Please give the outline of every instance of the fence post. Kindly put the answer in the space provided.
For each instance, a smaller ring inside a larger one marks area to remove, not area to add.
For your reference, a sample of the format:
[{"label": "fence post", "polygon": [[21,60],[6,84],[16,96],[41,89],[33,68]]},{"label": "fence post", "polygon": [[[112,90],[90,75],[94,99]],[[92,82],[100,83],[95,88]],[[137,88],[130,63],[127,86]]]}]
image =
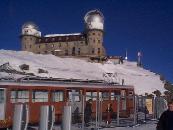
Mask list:
[{"label": "fence post", "polygon": [[84,114],[85,104],[85,98],[83,94],[82,96],[82,114],[83,112],[82,117],[82,130],[84,130],[84,122],[85,124],[84,120],[85,112]]},{"label": "fence post", "polygon": [[117,96],[117,125],[118,127],[120,123],[119,120],[120,120],[119,117],[120,105],[120,96]]},{"label": "fence post", "polygon": [[29,115],[28,112],[28,106],[23,104],[16,104],[14,110],[13,122],[13,126],[12,130],[27,130],[29,116],[28,118]]},{"label": "fence post", "polygon": [[137,118],[137,96],[135,94],[134,99],[134,126],[137,122],[136,118],[137,120],[138,116]]},{"label": "fence post", "polygon": [[46,106],[41,106],[40,112],[41,110],[40,115],[40,119],[39,130],[52,130],[53,128],[54,123],[55,119],[55,114],[54,107],[52,106],[44,105]]},{"label": "fence post", "polygon": [[64,106],[63,116],[62,129],[63,130],[71,130],[71,125],[72,117],[72,113],[71,106],[67,105],[68,106]]}]

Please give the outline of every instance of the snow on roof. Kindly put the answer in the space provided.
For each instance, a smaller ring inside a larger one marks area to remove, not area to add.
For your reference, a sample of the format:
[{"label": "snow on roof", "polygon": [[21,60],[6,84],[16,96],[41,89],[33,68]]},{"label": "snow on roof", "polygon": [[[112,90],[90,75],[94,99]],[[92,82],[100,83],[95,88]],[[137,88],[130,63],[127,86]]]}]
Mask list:
[{"label": "snow on roof", "polygon": [[[98,80],[104,80],[108,82],[113,82],[111,81],[117,82],[121,84],[123,79],[124,79],[124,84],[127,85],[133,85],[137,94],[140,94],[151,93],[156,90],[160,90],[161,92],[165,91],[164,87],[164,83],[160,80],[160,76],[155,73],[151,72],[148,70],[138,67],[137,68],[136,62],[133,62],[125,61],[124,64],[114,64],[113,62],[109,61],[110,62],[104,64],[87,62],[87,61],[79,59],[71,58],[62,58],[51,55],[34,54],[30,52],[20,51],[18,51],[0,50],[0,65],[9,62],[10,66],[12,66],[15,70],[20,71],[21,71],[18,65],[25,64],[29,65],[29,70],[25,72],[32,73],[37,76],[44,77],[62,78],[71,79]],[[38,73],[39,68],[43,69],[48,71],[48,73]],[[4,74],[4,72],[0,72],[0,78],[6,77],[7,79],[8,75]],[[8,74],[10,78],[15,78],[15,75]]]},{"label": "snow on roof", "polygon": [[83,35],[80,33],[73,33],[69,34],[48,34],[43,37],[51,37],[62,36],[66,36],[79,35]]}]

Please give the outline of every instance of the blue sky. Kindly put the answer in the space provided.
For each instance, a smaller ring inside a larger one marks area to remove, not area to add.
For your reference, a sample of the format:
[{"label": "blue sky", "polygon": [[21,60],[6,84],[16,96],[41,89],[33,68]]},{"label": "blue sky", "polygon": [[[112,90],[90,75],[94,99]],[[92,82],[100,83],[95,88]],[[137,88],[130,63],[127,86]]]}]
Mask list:
[{"label": "blue sky", "polygon": [[84,22],[83,18],[87,11],[94,9],[99,9],[103,14],[105,18],[105,30],[104,45],[107,51],[107,55],[120,55],[124,56],[126,48],[128,51],[128,56],[129,60],[135,61],[137,58],[137,52],[142,50],[142,60],[144,67],[153,71],[160,74],[164,75],[167,80],[173,82],[173,7],[173,1],[169,0],[100,0],[27,0],[3,0],[0,5],[0,26],[1,30],[0,39],[0,49],[16,50],[20,50],[20,41],[19,37],[21,32],[21,27],[24,23],[28,21],[32,21],[37,24],[39,28],[43,35],[53,33],[67,33],[80,32],[84,31]]}]

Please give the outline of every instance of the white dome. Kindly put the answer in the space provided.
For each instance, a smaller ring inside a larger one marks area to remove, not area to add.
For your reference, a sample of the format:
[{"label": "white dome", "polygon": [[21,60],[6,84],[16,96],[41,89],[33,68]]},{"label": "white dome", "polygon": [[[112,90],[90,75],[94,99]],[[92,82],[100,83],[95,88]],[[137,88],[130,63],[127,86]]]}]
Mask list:
[{"label": "white dome", "polygon": [[27,23],[23,24],[22,29],[26,28],[38,30],[38,27],[35,23],[31,22],[25,22]]},{"label": "white dome", "polygon": [[27,23],[23,24],[22,29],[22,35],[31,35],[39,37],[41,36],[41,32],[39,31],[37,30],[39,30],[37,25],[32,22],[25,22]]},{"label": "white dome", "polygon": [[103,30],[104,29],[103,24],[104,26],[104,17],[102,13],[100,11],[96,10],[92,10],[90,11],[86,14],[84,18],[87,30],[88,29],[99,29]]}]

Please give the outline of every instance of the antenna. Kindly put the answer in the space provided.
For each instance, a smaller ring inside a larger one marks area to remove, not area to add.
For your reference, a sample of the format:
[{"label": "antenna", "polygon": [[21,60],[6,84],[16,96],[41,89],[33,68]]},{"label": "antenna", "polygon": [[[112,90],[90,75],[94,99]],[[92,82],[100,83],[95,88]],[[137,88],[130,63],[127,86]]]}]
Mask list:
[{"label": "antenna", "polygon": [[126,51],[125,60],[128,60],[128,53],[126,48]]},{"label": "antenna", "polygon": [[142,66],[141,57],[142,55],[140,50],[137,54],[138,57],[137,66],[141,67]]}]

